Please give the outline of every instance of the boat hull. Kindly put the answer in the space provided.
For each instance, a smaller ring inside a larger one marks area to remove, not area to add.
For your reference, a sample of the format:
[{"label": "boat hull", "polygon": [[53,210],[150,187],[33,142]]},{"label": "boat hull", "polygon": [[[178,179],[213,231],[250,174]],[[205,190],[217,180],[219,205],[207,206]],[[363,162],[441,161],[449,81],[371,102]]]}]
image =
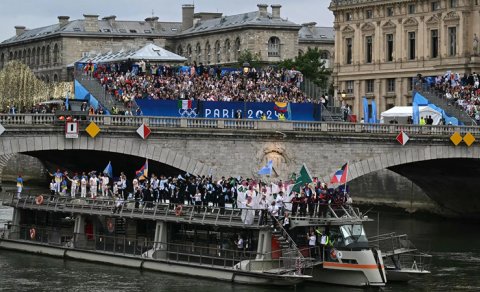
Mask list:
[{"label": "boat hull", "polygon": [[77,260],[107,264],[166,273],[184,275],[206,278],[244,284],[284,286],[290,286],[298,284],[307,279],[307,277],[272,275],[259,272],[251,272],[235,270],[231,268],[221,268],[209,266],[196,265],[174,261],[160,260],[155,260],[144,258],[132,257],[98,252],[51,246],[24,241],[0,239],[0,249],[26,252],[30,253],[63,258]]},{"label": "boat hull", "polygon": [[386,272],[388,281],[397,282],[407,282],[411,280],[417,279],[429,274],[431,273],[428,271],[422,271],[411,269],[404,269],[402,268],[401,270],[389,269],[387,267]]}]

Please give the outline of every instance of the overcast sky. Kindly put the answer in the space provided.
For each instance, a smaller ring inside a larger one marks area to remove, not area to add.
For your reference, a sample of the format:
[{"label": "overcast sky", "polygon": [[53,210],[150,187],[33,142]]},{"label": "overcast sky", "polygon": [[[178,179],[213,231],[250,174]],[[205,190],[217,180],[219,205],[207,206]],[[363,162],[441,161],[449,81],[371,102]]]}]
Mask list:
[{"label": "overcast sky", "polygon": [[258,0],[151,0],[0,0],[0,42],[15,35],[14,25],[22,25],[28,28],[34,28],[54,24],[58,21],[56,17],[62,15],[71,16],[70,20],[83,18],[83,14],[99,14],[100,18],[110,15],[116,15],[118,20],[142,20],[152,15],[152,11],[163,21],[181,21],[181,4],[195,4],[195,12],[220,12],[226,15],[230,15],[253,11],[257,10],[257,3],[274,4],[282,4],[281,16],[299,24],[314,21],[319,26],[333,26],[333,15],[327,8],[331,0],[276,0],[272,1]]}]

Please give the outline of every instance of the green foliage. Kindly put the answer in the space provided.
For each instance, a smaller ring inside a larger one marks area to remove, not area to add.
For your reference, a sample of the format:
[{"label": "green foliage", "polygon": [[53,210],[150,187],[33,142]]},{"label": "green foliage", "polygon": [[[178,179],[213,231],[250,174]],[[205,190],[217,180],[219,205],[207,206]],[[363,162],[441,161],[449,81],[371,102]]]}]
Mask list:
[{"label": "green foliage", "polygon": [[249,50],[245,49],[240,54],[237,61],[238,61],[238,65],[241,69],[242,68],[244,63],[249,63],[251,68],[252,67],[258,68],[260,64],[261,61],[259,56],[258,55],[253,53]]},{"label": "green foliage", "polygon": [[309,48],[305,53],[298,56],[294,59],[287,59],[279,63],[279,67],[283,68],[290,69],[294,68],[299,71],[303,74],[305,78],[309,79],[317,85],[325,88],[327,87],[327,83],[331,74],[331,70],[325,68],[325,62],[321,60],[321,51],[317,48]]}]

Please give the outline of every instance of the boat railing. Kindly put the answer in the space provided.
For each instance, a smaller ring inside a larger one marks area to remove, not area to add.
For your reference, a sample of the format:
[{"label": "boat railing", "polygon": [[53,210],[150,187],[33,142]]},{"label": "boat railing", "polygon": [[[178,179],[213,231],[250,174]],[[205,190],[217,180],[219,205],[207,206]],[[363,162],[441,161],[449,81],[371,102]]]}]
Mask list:
[{"label": "boat railing", "polygon": [[[202,224],[254,227],[259,228],[262,221],[261,216],[262,209],[211,206],[207,204],[200,205],[154,202],[149,202],[134,200],[123,201],[122,206],[114,216],[147,219],[177,221]],[[3,203],[12,207],[44,210],[58,212],[67,212],[102,215],[108,215],[113,212],[118,201],[108,197],[86,198],[72,198],[68,196],[42,196],[42,200],[38,200],[38,195],[27,194],[18,199],[15,194],[11,194],[11,200]],[[349,205],[319,204],[314,205],[315,212],[310,216],[291,215],[292,227],[303,224],[312,225],[349,221],[361,221],[366,220],[358,210]]]},{"label": "boat railing", "polygon": [[282,249],[266,253],[260,253],[243,249],[232,250],[224,247],[221,243],[205,245],[196,245],[192,242],[187,244],[162,242],[154,241],[142,236],[132,237],[111,235],[72,233],[70,229],[62,227],[40,227],[33,224],[29,225],[22,225],[9,225],[10,230],[7,239],[30,242],[37,244],[60,247],[62,248],[106,253],[118,256],[134,257],[152,260],[159,260],[207,266],[240,269],[244,271],[269,271],[279,269],[286,270],[290,269],[289,262],[297,260],[298,256],[292,257],[287,254],[282,254]]},{"label": "boat railing", "polygon": [[416,251],[415,245],[408,239],[408,235],[404,234],[398,235],[394,232],[370,237],[369,238],[369,242],[370,246],[374,247],[381,250],[384,255],[396,254],[409,252]]}]

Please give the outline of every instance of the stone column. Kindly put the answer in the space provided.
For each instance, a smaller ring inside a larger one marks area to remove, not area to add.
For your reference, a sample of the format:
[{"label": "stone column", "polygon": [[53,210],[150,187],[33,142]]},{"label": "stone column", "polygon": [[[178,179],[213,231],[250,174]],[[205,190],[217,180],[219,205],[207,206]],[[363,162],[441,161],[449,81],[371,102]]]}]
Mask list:
[{"label": "stone column", "polygon": [[259,232],[259,236],[257,248],[257,255],[256,260],[270,260],[271,258],[271,251],[272,253],[271,247],[272,243],[271,242],[272,238],[272,234],[270,230],[260,230]]},{"label": "stone column", "polygon": [[155,244],[154,249],[154,254],[151,255],[156,259],[166,259],[167,257],[167,244],[166,246],[167,240],[167,223],[162,221],[156,221],[156,226],[154,240]]},{"label": "stone column", "polygon": [[76,247],[81,247],[86,243],[85,232],[85,216],[83,215],[76,215],[75,217],[74,230],[74,238],[75,242],[74,242]]}]

